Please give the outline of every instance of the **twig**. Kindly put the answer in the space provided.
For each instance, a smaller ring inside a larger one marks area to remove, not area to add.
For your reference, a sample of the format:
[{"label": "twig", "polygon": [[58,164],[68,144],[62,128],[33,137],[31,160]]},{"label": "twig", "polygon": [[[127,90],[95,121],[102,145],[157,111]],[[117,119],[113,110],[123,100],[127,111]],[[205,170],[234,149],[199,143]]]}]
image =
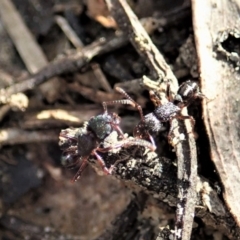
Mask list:
[{"label": "twig", "polygon": [[[186,137],[186,141],[178,143],[175,147],[175,149],[178,161],[178,185],[179,187],[178,194],[177,215],[175,229],[175,239],[190,240],[195,207],[196,191],[197,165],[196,147],[193,134],[187,134],[193,131],[189,121],[185,121],[184,125],[179,122],[179,132],[184,132]],[[133,12],[124,0],[106,0],[107,5],[120,28],[123,32],[127,34],[130,40],[136,49],[146,62],[146,63],[150,70],[152,77],[157,80],[167,79],[171,79],[171,89],[173,93],[176,91],[178,84],[176,78],[172,72],[170,66],[165,61],[163,57],[153,43]],[[145,85],[153,85],[151,88],[160,92],[161,88],[159,82],[155,82],[145,79]],[[177,128],[178,124],[177,121],[173,121]]]},{"label": "twig", "polygon": [[1,106],[0,109],[0,123],[2,121],[5,116],[10,110],[11,109],[10,105],[3,105],[5,106]]},{"label": "twig", "polygon": [[38,129],[55,128],[59,128],[63,127],[68,126],[76,127],[81,125],[84,121],[88,121],[92,116],[95,116],[103,112],[103,108],[102,110],[101,107],[96,107],[91,109],[90,106],[87,110],[83,104],[81,110],[76,108],[71,110],[68,108],[66,109],[62,108],[52,109],[35,112],[28,113],[28,112],[25,114],[24,119],[20,124],[20,125],[22,129]]},{"label": "twig", "polygon": [[[230,1],[224,0],[220,2],[215,0],[207,1],[200,1],[192,0],[193,12],[193,19],[195,38],[203,91],[211,101],[204,101],[203,106],[204,120],[210,144],[210,152],[211,158],[215,165],[223,185],[223,196],[230,210],[239,226],[240,226],[240,206],[239,202],[240,196],[240,147],[239,143],[240,139],[240,134],[239,117],[240,113],[238,100],[239,98],[239,72],[229,58],[223,59],[222,53],[216,52],[217,48],[223,39],[225,47],[230,41],[231,48],[226,47],[229,53],[233,53],[234,58],[237,62],[239,58],[239,51],[235,52],[234,48],[239,49],[239,35],[240,23],[239,19],[240,1]],[[228,35],[231,31],[234,33],[236,28],[236,37]],[[203,15],[199,16],[200,8]],[[219,35],[224,38],[219,39]]]},{"label": "twig", "polygon": [[6,129],[1,129],[0,132],[0,146],[7,145],[11,145],[28,143],[39,142],[56,142],[58,141],[58,137],[59,131],[46,130],[38,131],[29,131],[23,130],[16,128],[8,128]]},{"label": "twig", "polygon": [[139,94],[143,90],[141,85],[138,83],[143,79],[135,79],[131,80],[128,80],[130,81],[117,83],[116,82],[115,87],[119,87],[124,89],[126,92],[131,93]]},{"label": "twig", "polygon": [[[79,50],[83,48],[84,46],[84,45],[77,35],[70,26],[66,20],[66,19],[61,16],[56,16],[55,19],[57,23],[61,28],[67,37],[75,47],[76,48]],[[90,65],[96,78],[103,88],[105,90],[108,92],[112,92],[112,89],[106,78],[101,69],[97,63],[94,63]]]},{"label": "twig", "polygon": [[73,30],[68,23],[65,18],[59,15],[57,15],[56,17],[55,15],[55,20],[59,27],[60,27],[67,37],[75,47],[75,48],[82,49],[84,46],[82,42],[80,40],[77,35]]},{"label": "twig", "polygon": [[[120,98],[118,93],[114,92],[110,93],[107,93],[103,91],[99,90],[95,90],[91,88],[80,85],[79,84],[75,82],[76,83],[69,84],[69,88],[73,91],[80,93],[82,95],[86,98],[96,103],[98,103],[102,104],[102,102],[106,101],[110,101],[115,100]],[[139,97],[138,102],[140,102],[143,104],[146,102],[144,98],[143,97]]]},{"label": "twig", "polygon": [[[48,61],[44,53],[34,37],[29,30],[21,16],[11,1],[0,0],[1,7],[0,11],[1,15],[4,25],[16,47],[27,69],[30,74],[34,74],[47,65]],[[58,90],[57,86],[58,80],[57,78],[52,78],[46,85],[41,87],[41,90],[44,96],[51,102],[53,102],[58,94]]]},{"label": "twig", "polygon": [[9,34],[17,49],[27,68],[31,74],[35,73],[41,68],[45,66],[47,62],[47,60],[44,54],[31,33],[28,29],[24,22],[22,18],[13,4],[11,0],[0,0],[1,9],[0,7],[1,18]]},{"label": "twig", "polygon": [[97,80],[105,91],[109,93],[111,93],[113,91],[110,85],[101,69],[99,65],[100,64],[94,63],[92,63],[91,66],[93,70],[93,72]]},{"label": "twig", "polygon": [[130,40],[136,49],[146,62],[146,63],[150,70],[153,79],[158,80],[162,80],[163,76],[169,79],[175,79],[175,78],[170,68],[165,61],[163,57],[159,52],[159,51],[153,43],[149,36],[139,21],[126,2],[121,0],[107,0],[106,2],[110,11],[112,15],[115,19],[123,33],[127,33]]},{"label": "twig", "polygon": [[52,77],[65,73],[70,72],[74,72],[80,69],[91,61],[92,58],[100,54],[104,53],[109,52],[126,44],[127,40],[125,36],[119,36],[109,40],[102,38],[96,41],[84,48],[80,51],[76,51],[70,55],[56,60],[50,63],[50,64],[43,68],[37,73],[31,77],[20,83],[15,84],[7,88],[0,90],[1,94],[0,98],[0,102],[5,103],[7,102],[9,97],[14,93],[23,92],[27,90],[34,89],[38,85],[43,83]]}]

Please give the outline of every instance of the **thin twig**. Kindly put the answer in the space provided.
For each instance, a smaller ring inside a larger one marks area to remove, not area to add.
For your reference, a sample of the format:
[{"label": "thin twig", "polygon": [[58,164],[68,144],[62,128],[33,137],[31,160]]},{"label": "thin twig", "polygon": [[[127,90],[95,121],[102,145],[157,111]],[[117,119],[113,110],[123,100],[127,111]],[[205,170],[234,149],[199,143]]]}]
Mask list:
[{"label": "thin twig", "polygon": [[103,72],[100,67],[99,64],[95,63],[92,63],[91,66],[94,74],[97,80],[100,84],[101,86],[106,92],[111,93],[113,91]]},{"label": "thin twig", "polygon": [[31,131],[23,130],[16,128],[9,128],[5,129],[1,129],[0,132],[0,146],[7,145],[23,144],[37,142],[56,142],[58,141],[58,137],[59,131],[47,130],[35,131]]},{"label": "thin twig", "polygon": [[[55,19],[57,23],[65,34],[71,43],[79,50],[83,48],[84,46],[83,42],[81,41],[77,35],[73,30],[68,23],[66,19],[61,16],[56,16]],[[101,69],[98,63],[93,63],[92,62],[91,67],[96,78],[103,88],[105,90],[108,92],[112,92],[112,89],[106,78]]]},{"label": "thin twig", "polygon": [[74,51],[71,55],[57,59],[45,67],[41,69],[41,70],[31,77],[20,83],[15,84],[7,88],[0,90],[1,94],[0,98],[0,102],[4,103],[8,102],[9,97],[13,94],[20,92],[23,92],[27,90],[33,89],[38,85],[43,83],[52,77],[65,73],[77,71],[90,62],[92,58],[100,54],[104,53],[109,52],[126,44],[127,40],[125,36],[119,36],[113,38],[109,40],[102,38],[96,41],[84,48],[80,51]]},{"label": "thin twig", "polygon": [[92,116],[95,116],[103,112],[103,110],[101,107],[97,107],[90,109],[86,109],[84,105],[83,104],[82,109],[77,109],[77,108],[70,110],[72,109],[66,108],[67,109],[61,108],[51,109],[35,112],[28,113],[28,112],[24,114],[24,119],[20,124],[21,128],[24,129],[38,129],[55,128],[59,128],[63,127],[68,126],[76,127],[81,125],[84,121],[88,121]]},{"label": "thin twig", "polygon": [[[209,153],[218,173],[223,185],[223,194],[226,204],[229,208],[239,226],[240,226],[240,206],[239,202],[240,196],[240,144],[239,146],[240,137],[239,114],[240,116],[239,99],[239,80],[240,76],[239,71],[239,49],[239,40],[240,18],[239,19],[240,5],[240,0],[234,1],[223,0],[220,2],[216,0],[202,1],[192,0],[193,20],[195,39],[203,92],[212,101],[203,101],[203,109],[204,121],[210,145]],[[226,49],[228,54],[224,56],[221,50],[221,43]],[[199,15],[200,9],[203,14]]]},{"label": "thin twig", "polygon": [[65,18],[59,15],[57,15],[56,17],[55,15],[55,20],[58,25],[62,30],[73,45],[78,49],[82,49],[84,46],[82,42],[80,40],[77,35],[74,31],[70,26]]},{"label": "thin twig", "polygon": [[1,18],[9,34],[26,66],[30,73],[33,74],[37,72],[42,67],[46,66],[47,60],[43,52],[37,43],[34,37],[29,30],[25,24],[22,18],[13,4],[11,0],[0,0],[1,9],[0,7]]}]

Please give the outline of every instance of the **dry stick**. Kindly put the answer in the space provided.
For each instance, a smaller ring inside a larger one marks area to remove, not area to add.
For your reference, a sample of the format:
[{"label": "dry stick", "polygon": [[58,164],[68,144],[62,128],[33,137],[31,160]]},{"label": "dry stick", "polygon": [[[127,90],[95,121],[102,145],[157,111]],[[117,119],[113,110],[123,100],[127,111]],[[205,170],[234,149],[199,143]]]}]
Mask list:
[{"label": "dry stick", "polygon": [[0,146],[7,145],[23,144],[37,142],[57,142],[58,140],[59,131],[54,130],[50,130],[32,131],[22,130],[18,128],[8,128],[6,129],[1,129],[0,132]]},{"label": "dry stick", "polygon": [[7,88],[0,90],[1,95],[0,98],[0,102],[6,103],[11,95],[19,92],[23,92],[34,88],[38,85],[46,81],[50,78],[64,73],[73,72],[77,71],[90,62],[92,58],[100,54],[106,53],[118,48],[126,44],[127,40],[125,36],[119,36],[109,40],[102,38],[96,41],[84,48],[80,51],[77,51],[68,56],[57,59],[49,64],[43,68],[37,73],[28,79],[20,83],[15,84]]},{"label": "dry stick", "polygon": [[74,91],[79,93],[86,98],[91,100],[92,101],[96,103],[98,103],[103,104],[101,103],[105,101],[109,101],[116,100],[118,96],[119,98],[119,94],[113,93],[109,93],[99,90],[95,90],[89,87],[86,87],[82,85],[79,85],[79,84],[75,82],[68,85],[68,86],[70,90]]},{"label": "dry stick", "polygon": [[127,34],[131,42],[142,57],[145,61],[151,72],[151,76],[157,81],[163,77],[177,81],[171,70],[169,64],[168,66],[163,57],[159,52],[155,45],[153,43],[146,31],[130,8],[125,1],[112,0],[107,0],[106,2],[110,11],[117,22],[119,27],[123,32]]},{"label": "dry stick", "polygon": [[[84,46],[84,45],[77,35],[68,23],[66,19],[64,17],[60,16],[56,16],[55,19],[57,23],[62,30],[65,34],[71,43],[79,50],[83,48]],[[112,89],[106,78],[99,65],[100,64],[94,63],[92,63],[91,67],[95,76],[97,81],[101,84],[102,88],[108,92],[112,92]]]},{"label": "dry stick", "polygon": [[[195,39],[199,63],[199,67],[201,74],[202,89],[206,95],[212,101],[203,101],[203,107],[204,121],[207,134],[209,139],[211,159],[214,163],[223,185],[223,194],[226,204],[229,208],[239,226],[240,226],[240,205],[239,201],[240,197],[240,138],[239,131],[240,133],[239,118],[240,113],[239,102],[239,70],[234,69],[234,64],[231,59],[237,60],[240,51],[232,49],[239,49],[239,38],[237,33],[235,38],[230,36],[227,42],[229,30],[236,29],[239,33],[240,25],[240,20],[239,16],[240,8],[240,1],[216,0],[201,0],[203,1],[192,0],[193,20]],[[226,42],[224,45],[229,54],[235,54],[233,59],[223,55],[218,48],[221,35]],[[231,45],[231,48],[227,47]]]},{"label": "dry stick", "polygon": [[[26,113],[23,121],[20,125],[21,128],[4,128],[0,130],[0,146],[10,145],[25,144],[36,142],[57,142],[59,135],[59,129],[67,126],[68,125],[79,127],[79,125],[88,120],[92,117],[103,112],[102,107],[97,109],[87,110],[82,110],[74,111],[59,109],[49,110],[45,110],[34,114],[30,114]],[[128,127],[129,119],[125,117],[121,120],[123,121],[122,127],[125,129],[130,128]],[[137,122],[137,119],[133,118],[130,120]],[[33,130],[37,128],[38,130]],[[131,131],[130,129],[127,130]],[[75,129],[78,130],[78,128]]]},{"label": "dry stick", "polygon": [[[37,129],[41,130],[48,129],[61,129],[67,126],[76,127],[76,128],[86,121],[87,121],[93,116],[103,113],[102,107],[90,110],[71,110],[63,109],[45,110],[41,112],[35,113],[26,113],[24,116],[24,120],[20,124],[20,128],[26,130],[33,130]],[[136,116],[129,117],[121,117],[121,127],[127,132],[132,132],[132,126],[137,124],[139,120]]]},{"label": "dry stick", "polygon": [[[13,4],[10,0],[0,0],[1,9],[0,7],[1,18],[8,33],[24,63],[27,69],[30,74],[34,74],[47,65],[48,61],[44,53],[34,37],[26,25],[23,19]],[[53,78],[46,85],[41,87],[41,92],[51,101],[52,98],[55,99],[55,97],[58,93],[56,85],[58,82],[58,78]]]},{"label": "dry stick", "polygon": [[47,59],[31,33],[25,24],[21,16],[13,4],[11,0],[0,0],[1,9],[0,7],[1,18],[7,31],[10,36],[29,72],[32,74],[36,73],[40,68],[44,67],[47,63]]},{"label": "dry stick", "polygon": [[62,30],[67,37],[68,39],[76,48],[81,49],[84,47],[83,43],[81,41],[78,37],[76,33],[74,31],[70,26],[65,18],[59,15],[57,15],[56,17],[55,15],[55,20],[58,25]]},{"label": "dry stick", "polygon": [[92,63],[91,66],[94,74],[97,80],[105,91],[109,93],[113,92],[112,88],[103,72],[98,63]]},{"label": "dry stick", "polygon": [[[190,240],[191,234],[195,209],[196,191],[197,165],[197,159],[195,142],[193,134],[187,134],[193,131],[189,121],[185,121],[185,124],[178,123],[180,126],[179,131],[185,133],[186,141],[180,143],[175,146],[178,162],[178,201],[177,205],[175,229],[175,239]],[[155,46],[135,15],[125,0],[105,0],[111,13],[118,24],[119,28],[125,33],[127,33],[130,40],[136,49],[146,62],[146,63],[150,70],[151,74],[154,79],[161,80],[161,77],[171,79],[171,88],[176,91],[177,87],[177,80],[172,72],[170,66],[165,61],[163,57]],[[157,91],[159,87],[156,82],[154,86]],[[149,79],[148,83],[152,84]]]},{"label": "dry stick", "polygon": [[[32,112],[28,112],[24,115],[24,119],[20,124],[21,129],[30,129],[34,130],[35,129],[58,128],[62,128],[67,126],[78,127],[85,121],[87,121],[93,116],[95,116],[103,112],[102,108],[98,106],[97,107],[91,109],[88,104],[87,106],[81,105],[82,109],[76,109],[63,108],[65,107]],[[84,107],[89,107],[89,109],[88,109]]]}]

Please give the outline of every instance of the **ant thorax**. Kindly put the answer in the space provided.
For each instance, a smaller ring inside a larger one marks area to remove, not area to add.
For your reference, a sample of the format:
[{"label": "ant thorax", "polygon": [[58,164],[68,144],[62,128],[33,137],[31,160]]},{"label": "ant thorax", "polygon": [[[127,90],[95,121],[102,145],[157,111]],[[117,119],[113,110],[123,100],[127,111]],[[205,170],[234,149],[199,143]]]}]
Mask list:
[{"label": "ant thorax", "polygon": [[180,112],[181,109],[173,103],[172,102],[168,102],[164,104],[155,108],[153,112],[160,122],[167,122],[169,121],[176,116],[176,114]]}]

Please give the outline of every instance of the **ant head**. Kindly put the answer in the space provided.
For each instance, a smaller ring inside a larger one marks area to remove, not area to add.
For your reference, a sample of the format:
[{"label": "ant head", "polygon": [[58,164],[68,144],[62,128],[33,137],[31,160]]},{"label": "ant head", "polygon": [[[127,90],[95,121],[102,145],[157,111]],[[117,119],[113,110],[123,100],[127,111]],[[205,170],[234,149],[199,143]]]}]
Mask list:
[{"label": "ant head", "polygon": [[94,117],[93,117],[89,120],[88,127],[89,130],[94,133],[97,139],[102,140],[108,135],[111,133],[112,129],[111,123],[112,121],[112,117],[110,114],[104,113],[105,114],[98,115]]},{"label": "ant head", "polygon": [[196,82],[189,80],[181,84],[178,90],[177,94],[174,99],[174,102],[181,108],[182,108],[189,105],[197,98],[204,98],[205,96],[201,93],[198,85]]}]

